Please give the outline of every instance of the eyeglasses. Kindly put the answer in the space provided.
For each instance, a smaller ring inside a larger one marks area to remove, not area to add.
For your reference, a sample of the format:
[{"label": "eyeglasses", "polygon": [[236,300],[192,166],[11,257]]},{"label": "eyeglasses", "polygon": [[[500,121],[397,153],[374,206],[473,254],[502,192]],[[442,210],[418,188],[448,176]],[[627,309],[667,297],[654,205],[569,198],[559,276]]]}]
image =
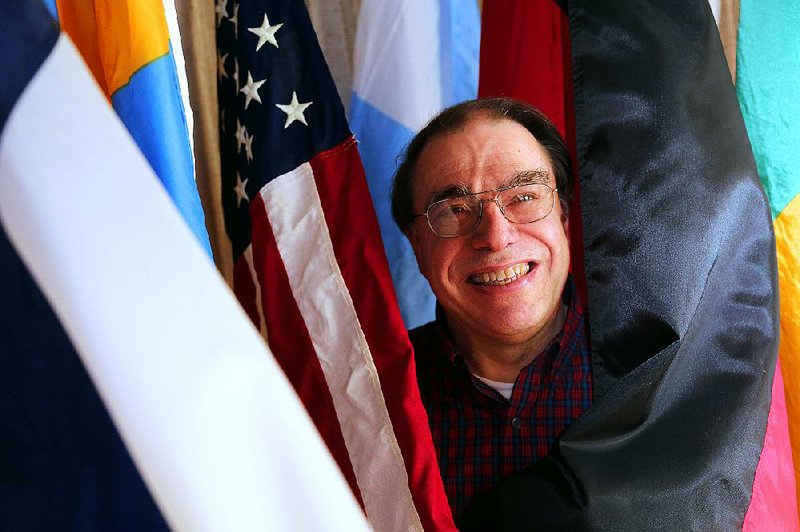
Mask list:
[{"label": "eyeglasses", "polygon": [[[537,183],[507,187],[449,198],[431,203],[424,214],[414,214],[413,217],[426,217],[431,231],[441,237],[455,237],[470,233],[478,227],[482,217],[483,203],[494,202],[508,221],[519,224],[532,223],[547,217],[553,209],[556,189],[544,184]],[[496,193],[493,198],[481,199],[481,195]]]}]

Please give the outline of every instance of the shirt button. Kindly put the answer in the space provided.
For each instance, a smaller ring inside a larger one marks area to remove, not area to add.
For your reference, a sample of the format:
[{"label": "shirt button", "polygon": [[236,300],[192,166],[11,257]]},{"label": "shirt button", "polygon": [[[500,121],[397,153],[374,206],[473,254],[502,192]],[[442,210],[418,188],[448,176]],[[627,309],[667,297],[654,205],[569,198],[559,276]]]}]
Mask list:
[{"label": "shirt button", "polygon": [[522,424],[522,422],[518,417],[514,417],[511,422],[512,427],[517,430],[521,428]]}]

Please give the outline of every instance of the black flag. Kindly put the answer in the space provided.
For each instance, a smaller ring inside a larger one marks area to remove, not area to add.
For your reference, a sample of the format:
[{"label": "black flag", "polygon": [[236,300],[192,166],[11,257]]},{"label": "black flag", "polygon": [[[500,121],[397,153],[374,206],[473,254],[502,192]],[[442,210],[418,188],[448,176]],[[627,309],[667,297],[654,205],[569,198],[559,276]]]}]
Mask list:
[{"label": "black flag", "polygon": [[476,500],[460,524],[464,530],[740,530],[747,512],[766,428],[777,352],[778,316],[777,277],[771,221],[712,14],[706,1],[667,0],[607,1],[574,0],[569,3],[577,140],[596,403],[564,433],[551,455]]}]

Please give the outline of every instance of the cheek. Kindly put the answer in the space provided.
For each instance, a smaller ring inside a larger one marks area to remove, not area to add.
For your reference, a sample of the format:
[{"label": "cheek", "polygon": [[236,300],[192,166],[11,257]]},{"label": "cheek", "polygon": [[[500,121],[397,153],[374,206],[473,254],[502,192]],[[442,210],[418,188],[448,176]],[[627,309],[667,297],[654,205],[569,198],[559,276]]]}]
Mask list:
[{"label": "cheek", "polygon": [[562,234],[555,245],[553,252],[559,265],[559,270],[563,271],[565,276],[569,269],[570,263],[569,238],[566,235]]},{"label": "cheek", "polygon": [[431,275],[431,271],[429,267],[430,262],[425,255],[417,257],[419,269],[422,274],[430,283],[432,279]]},{"label": "cheek", "polygon": [[419,236],[413,229],[406,235],[409,241],[413,252],[415,256],[418,267],[423,276],[427,277],[427,252],[426,241]]},{"label": "cheek", "polygon": [[559,270],[568,267],[570,258],[569,245],[568,238],[562,225],[554,225],[548,227],[546,231],[538,235],[538,240],[547,247],[550,257],[551,265],[554,269]]},{"label": "cheek", "polygon": [[414,249],[419,269],[423,276],[430,280],[431,278],[431,274],[435,271],[431,266],[436,263],[433,255],[435,250],[432,247],[429,242],[418,242]]},{"label": "cheek", "polygon": [[435,284],[440,284],[447,281],[451,267],[453,266],[452,253],[447,242],[443,242],[439,241],[430,243],[419,257],[420,265],[420,270],[433,286]]}]

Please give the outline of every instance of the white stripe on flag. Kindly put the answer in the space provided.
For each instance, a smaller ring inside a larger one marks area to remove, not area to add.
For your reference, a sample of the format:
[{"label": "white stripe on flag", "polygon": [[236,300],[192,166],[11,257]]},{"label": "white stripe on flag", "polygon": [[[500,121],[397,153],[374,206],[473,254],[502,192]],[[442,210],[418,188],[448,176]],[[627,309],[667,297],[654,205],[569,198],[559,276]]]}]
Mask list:
[{"label": "white stripe on flag", "polygon": [[289,282],[312,341],[328,385],[369,521],[376,530],[387,531],[423,530],[409,489],[407,473],[381,390],[379,377],[350,295],[337,263],[311,166],[306,163],[265,185],[261,192],[268,218],[274,233],[278,249],[289,275]]},{"label": "white stripe on flag", "polygon": [[264,339],[268,342],[268,335],[262,302],[261,286],[255,269],[254,262],[252,244],[250,244],[243,253],[244,259],[248,267],[254,287],[255,297],[255,304],[257,309],[259,320],[259,329]]},{"label": "white stripe on flag", "polygon": [[[440,6],[437,0],[423,0],[403,3],[372,0],[362,0],[357,31],[354,64],[353,92],[389,117],[412,131],[417,131],[442,108],[440,49],[439,30]],[[393,76],[382,75],[382,71],[373,67],[382,64],[392,69]],[[398,52],[413,60],[396,60]]]},{"label": "white stripe on flag", "polygon": [[367,530],[367,524],[346,483],[279,367],[197,242],[96,85],[71,42],[62,36],[15,106],[0,139],[0,222],[53,308],[85,364],[133,458],[171,527],[185,530]]}]

